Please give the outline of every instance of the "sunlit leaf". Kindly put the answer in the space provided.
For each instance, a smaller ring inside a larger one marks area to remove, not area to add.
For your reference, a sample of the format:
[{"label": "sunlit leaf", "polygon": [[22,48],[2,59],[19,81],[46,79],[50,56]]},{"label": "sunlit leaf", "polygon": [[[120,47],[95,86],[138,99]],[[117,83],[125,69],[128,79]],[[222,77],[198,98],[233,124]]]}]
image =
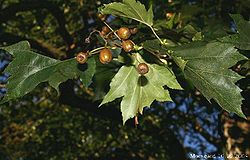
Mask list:
[{"label": "sunlit leaf", "polygon": [[152,7],[150,7],[148,11],[146,10],[145,6],[138,1],[134,0],[124,0],[121,2],[116,2],[104,5],[104,7],[100,9],[103,14],[110,14],[122,17],[130,18],[142,23],[147,24],[145,25],[152,26],[153,24],[153,14]]},{"label": "sunlit leaf", "polygon": [[144,76],[140,76],[137,71],[136,67],[140,61],[140,63],[145,62],[140,56],[139,54],[136,54],[137,61],[135,61],[134,66],[123,66],[115,76],[112,81],[110,85],[110,90],[104,98],[101,104],[102,105],[106,103],[110,102],[118,98],[123,97],[121,104],[121,110],[123,118],[123,124],[130,118],[132,118],[138,114],[143,112],[143,108],[147,106],[149,107],[154,100],[161,101],[159,102],[168,101],[172,101],[168,91],[163,88],[163,86],[167,86],[173,89],[182,89],[175,77],[171,69],[166,67],[155,64],[148,64],[149,68],[149,72]]}]

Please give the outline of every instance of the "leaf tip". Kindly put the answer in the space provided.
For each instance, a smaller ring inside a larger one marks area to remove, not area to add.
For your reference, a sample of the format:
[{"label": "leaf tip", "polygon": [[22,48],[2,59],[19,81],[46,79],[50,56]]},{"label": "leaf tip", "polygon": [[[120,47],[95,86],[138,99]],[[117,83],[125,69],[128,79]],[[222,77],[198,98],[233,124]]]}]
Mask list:
[{"label": "leaf tip", "polygon": [[105,104],[109,102],[104,101],[106,100],[104,98],[102,102],[101,103],[101,104],[98,105],[98,109],[99,108]]},{"label": "leaf tip", "polygon": [[104,104],[102,103],[98,105],[98,109],[99,108]]},{"label": "leaf tip", "polygon": [[131,114],[126,114],[123,112],[122,111],[122,116],[123,124],[124,126],[127,121],[128,120],[136,116],[137,115]]},{"label": "leaf tip", "polygon": [[243,113],[242,109],[238,108],[240,109],[236,109],[238,110],[235,112],[238,116],[242,118],[247,119],[246,115]]},{"label": "leaf tip", "polygon": [[123,116],[123,127],[125,125],[128,119],[131,119],[129,118],[124,118]]}]

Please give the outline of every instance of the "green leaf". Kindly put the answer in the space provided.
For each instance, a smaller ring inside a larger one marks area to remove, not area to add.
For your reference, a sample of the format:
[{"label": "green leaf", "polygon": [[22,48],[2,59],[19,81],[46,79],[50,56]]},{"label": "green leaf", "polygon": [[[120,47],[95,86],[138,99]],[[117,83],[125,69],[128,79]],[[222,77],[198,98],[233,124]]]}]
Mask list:
[{"label": "green leaf", "polygon": [[96,71],[93,80],[93,87],[95,94],[94,100],[99,100],[103,99],[103,98],[106,94],[109,88],[109,85],[112,79],[117,72],[120,67],[120,62],[119,65],[113,61],[112,60],[109,64],[103,65],[98,59],[96,67]]},{"label": "green leaf", "polygon": [[101,105],[112,101],[123,96],[121,104],[121,110],[123,118],[123,124],[130,118],[132,118],[138,114],[138,112],[142,114],[144,107],[149,106],[154,100],[161,101],[172,101],[168,91],[163,88],[163,86],[167,86],[173,89],[182,89],[175,77],[171,69],[166,67],[155,64],[148,64],[149,68],[149,72],[145,76],[140,76],[137,71],[135,66],[138,66],[138,61],[142,63],[145,62],[138,53],[136,56],[137,61],[135,61],[134,66],[123,66],[118,72],[112,80],[109,91],[102,101]]},{"label": "green leaf", "polygon": [[220,39],[219,40],[226,43],[230,43],[234,44],[237,48],[244,50],[250,50],[250,21],[248,21],[244,20],[242,16],[237,14],[233,15],[230,16],[234,19],[234,20],[237,26],[237,29],[238,33],[233,35],[227,36]]},{"label": "green leaf", "polygon": [[246,118],[241,109],[242,100],[244,100],[240,94],[241,90],[235,83],[243,77],[227,68],[229,68],[236,64],[238,61],[247,59],[237,51],[232,44],[217,42],[206,43],[200,42],[195,42],[186,45],[174,48],[174,54],[182,58],[187,61],[184,72],[185,77],[194,84],[196,88],[200,90],[203,95],[209,100],[213,99],[224,109],[229,112],[235,113],[244,118]]},{"label": "green leaf", "polygon": [[[80,80],[85,87],[87,87],[91,84],[93,76],[94,76],[96,69],[96,62],[94,58],[89,58],[86,65],[84,65],[84,70],[80,69],[81,70],[74,70],[78,73]],[[79,67],[79,65],[75,62],[74,63],[75,66],[76,64],[78,69]]]},{"label": "green leaf", "polygon": [[8,47],[0,48],[5,50],[11,54],[14,58],[12,62],[8,66],[4,71],[11,75],[8,80],[6,87],[7,88],[7,92],[3,99],[1,103],[7,102],[7,101],[21,97],[30,92],[40,83],[44,82],[48,82],[54,89],[58,90],[59,84],[69,79],[80,77],[84,85],[89,85],[91,81],[93,75],[95,71],[95,61],[93,58],[89,60],[84,72],[79,70],[79,66],[77,62],[74,58],[69,60],[61,61],[50,58],[36,53],[31,50],[28,41],[23,41]]},{"label": "green leaf", "polygon": [[124,17],[136,20],[137,21],[145,24],[149,26],[152,26],[153,24],[153,16],[152,5],[147,12],[145,6],[138,1],[134,0],[123,0],[123,2],[116,2],[104,5],[104,8],[101,8],[101,12],[104,14],[110,14],[122,17]]}]

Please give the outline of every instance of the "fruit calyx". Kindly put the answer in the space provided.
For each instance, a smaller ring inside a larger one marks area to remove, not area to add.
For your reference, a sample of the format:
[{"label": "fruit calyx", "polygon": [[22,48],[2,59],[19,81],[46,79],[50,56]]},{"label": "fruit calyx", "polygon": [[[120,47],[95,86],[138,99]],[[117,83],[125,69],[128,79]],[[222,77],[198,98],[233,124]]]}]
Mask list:
[{"label": "fruit calyx", "polygon": [[87,62],[89,54],[88,56],[88,52],[79,52],[76,57],[77,62],[80,64],[85,64]]},{"label": "fruit calyx", "polygon": [[137,70],[139,74],[143,76],[144,75],[148,73],[149,72],[149,68],[147,64],[145,63],[141,63],[137,66]]}]

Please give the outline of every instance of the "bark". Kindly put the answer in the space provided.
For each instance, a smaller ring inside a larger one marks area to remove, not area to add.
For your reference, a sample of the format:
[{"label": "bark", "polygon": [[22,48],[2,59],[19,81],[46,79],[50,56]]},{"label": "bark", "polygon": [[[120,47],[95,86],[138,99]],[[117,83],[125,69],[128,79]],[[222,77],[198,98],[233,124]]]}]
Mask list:
[{"label": "bark", "polygon": [[249,122],[250,117],[248,115],[248,120],[246,120],[238,118],[238,119],[234,117],[235,118],[230,117],[228,113],[224,112],[221,117],[221,119],[223,126],[223,140],[225,147],[225,153],[229,160],[236,160],[249,159],[250,157],[250,120]]}]

